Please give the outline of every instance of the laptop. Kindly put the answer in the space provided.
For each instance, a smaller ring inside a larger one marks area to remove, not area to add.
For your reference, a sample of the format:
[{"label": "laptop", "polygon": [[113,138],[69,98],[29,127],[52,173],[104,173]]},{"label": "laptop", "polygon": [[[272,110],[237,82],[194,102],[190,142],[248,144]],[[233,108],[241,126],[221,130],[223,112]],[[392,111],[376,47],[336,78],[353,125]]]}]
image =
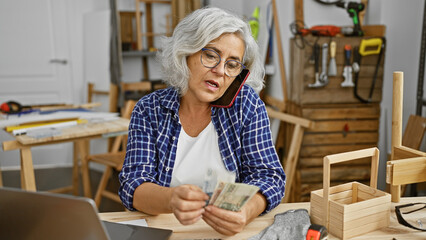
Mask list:
[{"label": "laptop", "polygon": [[0,239],[42,239],[44,240],[55,239],[91,240],[118,239],[159,240],[166,240],[171,236],[172,230],[130,225],[101,221],[98,214],[96,205],[92,199],[61,194],[56,194],[44,192],[29,192],[14,188],[8,188],[4,187],[0,189]]}]

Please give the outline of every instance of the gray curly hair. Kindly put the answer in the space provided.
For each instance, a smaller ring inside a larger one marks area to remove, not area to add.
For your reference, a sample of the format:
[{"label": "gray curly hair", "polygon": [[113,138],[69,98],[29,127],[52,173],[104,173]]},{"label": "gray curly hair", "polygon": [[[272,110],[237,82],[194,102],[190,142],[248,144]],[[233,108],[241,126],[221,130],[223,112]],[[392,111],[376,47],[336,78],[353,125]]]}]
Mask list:
[{"label": "gray curly hair", "polygon": [[157,52],[157,58],[162,66],[163,76],[165,83],[177,89],[180,95],[184,95],[187,91],[190,72],[186,61],[187,57],[199,51],[209,43],[225,33],[237,33],[245,43],[245,52],[242,63],[250,70],[250,74],[246,82],[246,84],[251,86],[257,93],[264,87],[264,67],[260,57],[258,45],[252,36],[248,24],[239,17],[219,8],[207,7],[196,10],[181,20],[175,28],[172,37],[162,37],[162,51]]}]

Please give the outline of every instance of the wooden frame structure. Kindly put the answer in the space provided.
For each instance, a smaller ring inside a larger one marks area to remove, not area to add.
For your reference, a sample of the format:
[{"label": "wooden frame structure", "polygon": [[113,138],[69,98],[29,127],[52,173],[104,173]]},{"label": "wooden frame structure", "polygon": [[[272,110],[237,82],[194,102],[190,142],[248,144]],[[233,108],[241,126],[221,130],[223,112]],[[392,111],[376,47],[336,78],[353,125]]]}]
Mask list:
[{"label": "wooden frame structure", "polygon": [[[127,144],[127,135],[120,135],[115,138],[112,146],[110,151],[106,153],[90,155],[86,158],[86,163],[95,162],[104,165],[105,169],[102,176],[97,189],[94,200],[99,209],[102,197],[106,197],[114,201],[121,203],[121,201],[118,196],[117,193],[113,193],[107,190],[106,189],[108,182],[113,170],[121,171],[126,151],[125,149]],[[122,115],[123,118],[130,119],[131,114],[133,109],[136,104],[136,101],[130,100],[126,102]],[[121,145],[123,150],[120,151],[120,147]]]},{"label": "wooden frame structure", "polygon": [[281,122],[295,125],[292,136],[289,149],[287,156],[284,155],[281,161],[283,165],[286,175],[286,183],[285,194],[283,202],[289,202],[290,196],[295,174],[301,146],[304,130],[312,127],[313,123],[309,120],[284,113],[275,110],[270,107],[267,107],[268,116],[271,118],[279,119]]},{"label": "wooden frame structure", "polygon": [[426,153],[408,147],[402,146],[402,134],[403,90],[403,72],[393,72],[393,95],[392,118],[392,144],[391,161],[388,160],[386,172],[386,182],[391,185],[390,190],[392,197],[392,202],[399,202],[401,195],[401,185],[422,182],[426,181]]}]

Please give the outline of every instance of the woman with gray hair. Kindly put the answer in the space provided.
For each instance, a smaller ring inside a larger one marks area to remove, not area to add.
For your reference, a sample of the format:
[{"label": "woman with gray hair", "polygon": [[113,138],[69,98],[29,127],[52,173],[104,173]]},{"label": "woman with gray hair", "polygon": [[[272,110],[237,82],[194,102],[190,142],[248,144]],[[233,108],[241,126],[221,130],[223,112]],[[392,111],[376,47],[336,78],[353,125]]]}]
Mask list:
[{"label": "woman with gray hair", "polygon": [[[121,185],[118,193],[124,205],[130,210],[137,210],[150,214],[173,213],[180,222],[185,225],[192,224],[202,219],[218,232],[227,235],[233,235],[243,230],[244,226],[259,215],[270,211],[279,204],[284,194],[285,176],[273,144],[266,107],[257,94],[263,86],[264,69],[259,56],[258,46],[251,34],[248,24],[236,16],[218,8],[204,8],[195,11],[182,20],[176,27],[172,36],[163,39],[163,48],[158,55],[168,88],[156,91],[140,99],[133,111],[129,127],[127,151],[124,164],[119,176]],[[238,211],[231,211],[211,205],[205,206],[209,196],[202,189],[206,182],[206,178],[211,176],[256,186],[260,190]]]}]

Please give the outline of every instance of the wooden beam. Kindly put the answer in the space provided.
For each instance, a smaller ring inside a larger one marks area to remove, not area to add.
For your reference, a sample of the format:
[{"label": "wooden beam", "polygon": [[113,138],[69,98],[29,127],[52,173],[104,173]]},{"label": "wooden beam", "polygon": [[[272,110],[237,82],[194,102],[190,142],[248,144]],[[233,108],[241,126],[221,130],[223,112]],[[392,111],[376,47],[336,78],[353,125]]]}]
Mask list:
[{"label": "wooden beam", "polygon": [[313,122],[307,119],[306,119],[288,114],[276,111],[270,107],[266,107],[268,114],[270,118],[275,118],[281,120],[281,121],[297,125],[300,125],[305,128],[310,128],[313,126]]},{"label": "wooden beam", "polygon": [[[400,147],[402,143],[402,118],[403,96],[403,72],[393,72],[393,94],[392,117],[392,137],[391,144],[392,148],[391,153],[391,160],[395,159],[395,147]],[[392,202],[400,202],[401,189],[400,185],[391,185],[390,190],[392,197]]]},{"label": "wooden beam", "polygon": [[287,94],[287,86],[286,73],[285,68],[283,51],[279,25],[278,12],[276,2],[276,0],[272,0],[273,17],[275,34],[276,38],[277,49],[280,69],[281,80],[282,86],[283,98],[284,104],[286,104],[288,99]]},{"label": "wooden beam", "polygon": [[393,185],[399,185],[416,183],[425,182],[426,180],[426,157],[414,157],[416,158],[411,158],[392,161],[388,161],[387,166],[386,183]]}]

